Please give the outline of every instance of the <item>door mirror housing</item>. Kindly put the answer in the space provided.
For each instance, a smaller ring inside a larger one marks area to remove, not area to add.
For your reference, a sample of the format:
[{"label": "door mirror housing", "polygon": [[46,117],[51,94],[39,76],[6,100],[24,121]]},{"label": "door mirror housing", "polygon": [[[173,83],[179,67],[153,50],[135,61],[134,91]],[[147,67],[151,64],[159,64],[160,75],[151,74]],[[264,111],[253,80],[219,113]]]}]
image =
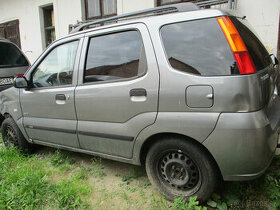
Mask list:
[{"label": "door mirror housing", "polygon": [[16,77],[14,80],[14,87],[17,88],[27,88],[29,87],[27,79],[24,77]]}]

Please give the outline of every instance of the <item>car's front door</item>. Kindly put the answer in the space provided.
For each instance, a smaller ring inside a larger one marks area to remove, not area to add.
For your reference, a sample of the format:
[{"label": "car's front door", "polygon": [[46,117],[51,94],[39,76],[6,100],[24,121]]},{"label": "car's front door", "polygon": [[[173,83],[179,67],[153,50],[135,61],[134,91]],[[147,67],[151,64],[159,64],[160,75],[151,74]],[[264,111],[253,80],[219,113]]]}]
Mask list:
[{"label": "car's front door", "polygon": [[74,147],[79,147],[76,131],[77,121],[75,110],[74,97],[74,92],[77,80],[77,74],[78,62],[80,54],[80,50],[82,45],[82,39],[71,39],[58,43],[46,52],[41,60],[36,63],[27,76],[31,84],[32,88],[28,90],[21,89],[20,98],[23,115],[23,123],[28,136],[32,141],[43,144],[46,143]]},{"label": "car's front door", "polygon": [[134,24],[132,25],[116,27],[115,29],[110,28],[106,30],[92,32],[87,34],[84,41],[86,48],[82,54],[80,69],[85,70],[80,72],[79,77],[79,84],[76,89],[75,94],[75,102],[78,121],[78,135],[80,144],[82,149],[110,155],[119,156],[131,159],[134,141],[141,130],[154,123],[157,113],[158,98],[159,76],[157,64],[152,45],[147,28],[144,24]]}]

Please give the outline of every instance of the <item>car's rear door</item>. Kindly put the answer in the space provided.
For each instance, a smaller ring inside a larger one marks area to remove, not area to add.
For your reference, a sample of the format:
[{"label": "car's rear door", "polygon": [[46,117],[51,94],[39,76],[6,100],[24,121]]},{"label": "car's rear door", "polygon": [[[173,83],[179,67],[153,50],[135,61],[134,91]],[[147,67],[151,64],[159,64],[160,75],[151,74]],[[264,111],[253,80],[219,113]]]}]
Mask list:
[{"label": "car's rear door", "polygon": [[158,100],[159,75],[157,64],[152,45],[147,28],[144,24],[139,23],[137,24],[122,26],[95,31],[86,34],[81,60],[78,85],[75,91],[75,103],[78,121],[78,136],[81,148],[87,150],[105,154],[129,158],[132,156],[132,152],[134,141],[140,131],[154,122],[157,114]]},{"label": "car's rear door", "polygon": [[26,76],[33,87],[27,90],[23,89],[20,89],[20,99],[23,115],[23,121],[25,129],[29,138],[36,143],[43,144],[51,144],[75,147],[79,147],[76,131],[77,121],[75,110],[74,97],[74,90],[77,83],[77,74],[78,64],[83,38],[81,37],[74,37],[63,40],[51,46],[30,70]]}]

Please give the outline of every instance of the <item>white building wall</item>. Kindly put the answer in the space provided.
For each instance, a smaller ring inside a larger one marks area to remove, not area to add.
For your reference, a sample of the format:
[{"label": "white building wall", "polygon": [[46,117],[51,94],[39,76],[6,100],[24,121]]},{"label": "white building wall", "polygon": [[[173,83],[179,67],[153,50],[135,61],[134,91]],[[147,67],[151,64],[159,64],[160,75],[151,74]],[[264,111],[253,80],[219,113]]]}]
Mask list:
[{"label": "white building wall", "polygon": [[44,48],[44,36],[42,11],[42,7],[53,4],[54,11],[56,38],[59,38],[63,36],[68,34],[68,25],[75,23],[82,18],[81,0],[0,0],[0,23],[11,21],[19,18],[19,25],[21,44],[22,49],[25,53],[29,59],[31,63],[43,52]]},{"label": "white building wall", "polygon": [[[276,54],[277,45],[278,39],[279,17],[280,7],[280,0],[237,0],[236,10],[247,17],[248,20],[270,53]],[[156,0],[117,0],[118,2],[117,6],[118,14],[121,14],[138,10],[150,8],[156,6]],[[227,9],[227,4],[223,4],[222,6],[216,6],[216,8]]]},{"label": "white building wall", "polygon": [[[0,0],[0,24],[12,20],[19,19],[20,36],[22,49],[26,54],[30,61],[34,62],[37,57],[41,54],[44,49],[44,36],[42,11],[41,7],[53,4],[54,10],[56,37],[57,39],[68,34],[68,28],[69,24],[75,24],[79,20],[84,20],[84,0]],[[280,6],[280,0],[237,0],[237,10],[242,14],[246,15],[255,30],[262,40],[269,51],[275,53],[278,39],[279,16]],[[154,7],[156,4],[156,0],[117,0],[117,13],[122,14],[130,12]]]},{"label": "white building wall", "polygon": [[147,9],[148,8],[152,8],[156,6],[155,1],[156,0],[117,0],[117,14],[122,14],[131,12],[139,10]]},{"label": "white building wall", "polygon": [[237,0],[237,11],[246,16],[246,17],[259,36],[270,53],[276,54],[277,45],[278,39],[279,21],[280,9],[280,0]]}]

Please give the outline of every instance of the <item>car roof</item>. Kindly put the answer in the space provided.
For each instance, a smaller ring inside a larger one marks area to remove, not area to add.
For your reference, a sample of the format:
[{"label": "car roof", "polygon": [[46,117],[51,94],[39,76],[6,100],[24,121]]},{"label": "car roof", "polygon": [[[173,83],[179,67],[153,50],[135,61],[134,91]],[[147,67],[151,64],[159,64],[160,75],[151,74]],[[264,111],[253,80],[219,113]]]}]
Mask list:
[{"label": "car roof", "polygon": [[107,28],[119,26],[123,25],[127,25],[137,23],[143,23],[147,25],[149,25],[155,23],[159,21],[161,22],[166,20],[173,19],[175,20],[177,18],[182,19],[179,17],[185,17],[186,21],[191,20],[197,19],[208,18],[226,15],[230,15],[231,14],[227,11],[218,9],[202,9],[200,10],[196,10],[184,12],[177,12],[159,15],[136,18],[129,20],[121,20],[117,22],[104,25],[105,26],[99,26],[76,32],[72,34],[70,34],[58,40],[65,39],[63,38],[71,37],[76,35],[85,34],[92,31],[99,30]]}]

